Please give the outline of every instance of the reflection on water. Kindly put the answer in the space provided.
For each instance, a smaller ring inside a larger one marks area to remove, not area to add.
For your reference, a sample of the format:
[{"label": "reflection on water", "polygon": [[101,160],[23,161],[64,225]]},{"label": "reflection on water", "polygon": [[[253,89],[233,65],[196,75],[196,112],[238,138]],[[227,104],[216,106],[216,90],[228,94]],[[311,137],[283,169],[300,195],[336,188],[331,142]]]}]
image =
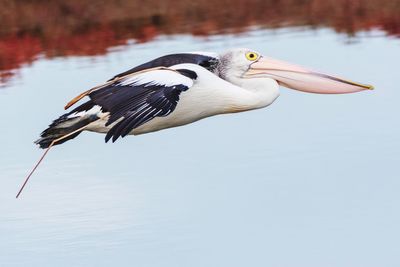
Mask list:
[{"label": "reflection on water", "polygon": [[[101,56],[41,58],[29,66],[22,67],[19,79],[0,90],[1,122],[0,163],[0,266],[322,266],[397,266],[400,234],[399,193],[400,128],[398,122],[400,92],[395,84],[399,59],[399,40],[382,37],[380,32],[370,32],[377,38],[360,38],[359,42],[350,44],[343,42],[344,36],[327,29],[310,31],[286,28],[281,30],[257,30],[236,34],[215,35],[206,38],[187,35],[160,36],[149,42],[122,46]],[[141,136],[125,138],[114,144],[104,144],[103,135],[85,132],[75,140],[54,149],[32,179],[21,199],[13,199],[20,183],[42,151],[35,148],[32,142],[51,119],[63,112],[62,107],[70,98],[118,73],[159,55],[180,51],[220,51],[228,47],[250,47],[268,55],[375,85],[376,91],[347,95],[312,95],[282,89],[281,97],[270,108],[245,113],[211,118],[183,127]]]},{"label": "reflection on water", "polygon": [[140,1],[123,0],[119,1],[92,1],[72,0],[68,1],[54,0],[52,1],[5,1],[0,11],[0,85],[10,79],[22,65],[34,62],[39,56],[52,57],[76,55],[98,55],[106,53],[108,48],[126,43],[130,39],[134,39],[138,42],[146,42],[161,34],[187,33],[204,36],[219,33],[243,32],[250,26],[258,26],[264,28],[274,28],[291,26],[330,27],[339,32],[345,32],[351,36],[360,31],[379,29],[390,35],[400,36],[400,0],[359,0],[355,1],[343,0],[254,0],[248,1],[236,0],[211,2],[207,0],[196,1],[178,0],[157,1],[149,0],[144,4]]}]

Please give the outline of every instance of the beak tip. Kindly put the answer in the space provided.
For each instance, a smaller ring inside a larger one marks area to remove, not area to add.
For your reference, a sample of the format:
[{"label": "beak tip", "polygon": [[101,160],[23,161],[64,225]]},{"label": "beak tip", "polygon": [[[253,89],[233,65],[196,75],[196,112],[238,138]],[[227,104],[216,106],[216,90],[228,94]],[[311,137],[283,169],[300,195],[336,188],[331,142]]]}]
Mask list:
[{"label": "beak tip", "polygon": [[369,90],[373,90],[376,88],[372,85],[368,85],[370,84],[366,85],[365,84],[365,89]]}]

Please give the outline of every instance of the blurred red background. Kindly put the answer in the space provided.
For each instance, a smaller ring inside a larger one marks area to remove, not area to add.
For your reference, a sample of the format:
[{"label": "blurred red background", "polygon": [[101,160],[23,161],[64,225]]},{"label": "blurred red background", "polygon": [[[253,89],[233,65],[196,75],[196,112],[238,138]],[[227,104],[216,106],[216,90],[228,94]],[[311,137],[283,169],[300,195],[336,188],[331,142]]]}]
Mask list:
[{"label": "blurred red background", "polygon": [[396,37],[400,36],[400,0],[255,0],[245,1],[235,0],[211,2],[207,0],[194,1],[182,0],[154,1],[121,0],[113,1],[77,0],[62,1],[58,0],[47,1],[39,0],[34,1],[20,0],[0,0],[1,5],[0,14],[0,81],[4,82],[23,64],[31,63],[39,56],[49,57],[73,55],[95,55],[105,53],[109,47],[125,43],[129,39],[134,39],[139,42],[145,42],[160,34],[184,33],[198,35],[243,31],[249,26],[256,25],[265,28],[273,28],[293,26],[330,27],[337,31],[353,35],[358,31],[378,29]]}]

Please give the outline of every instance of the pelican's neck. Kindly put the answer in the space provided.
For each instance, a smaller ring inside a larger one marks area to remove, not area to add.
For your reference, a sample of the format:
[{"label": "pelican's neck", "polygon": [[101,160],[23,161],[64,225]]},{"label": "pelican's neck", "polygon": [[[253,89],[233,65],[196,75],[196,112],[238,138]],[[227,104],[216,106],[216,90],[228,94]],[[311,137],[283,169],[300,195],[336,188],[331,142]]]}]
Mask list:
[{"label": "pelican's neck", "polygon": [[248,110],[262,108],[267,106],[273,103],[279,95],[279,84],[275,80],[268,78],[252,78],[248,79],[242,78],[235,78],[230,81],[241,88],[242,88],[242,95],[238,101],[239,108],[243,110]]}]

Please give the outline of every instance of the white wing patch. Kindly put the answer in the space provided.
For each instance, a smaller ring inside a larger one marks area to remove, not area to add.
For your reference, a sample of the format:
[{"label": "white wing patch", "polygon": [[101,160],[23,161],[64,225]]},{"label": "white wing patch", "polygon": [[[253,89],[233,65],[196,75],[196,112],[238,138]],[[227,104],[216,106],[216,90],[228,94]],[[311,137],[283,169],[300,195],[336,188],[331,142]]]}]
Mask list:
[{"label": "white wing patch", "polygon": [[193,80],[179,73],[170,70],[160,69],[161,70],[156,70],[144,72],[124,79],[120,81],[119,85],[124,86],[138,86],[142,85],[151,86],[153,85],[171,87],[177,85],[184,85],[190,88],[193,84]]},{"label": "white wing patch", "polygon": [[97,114],[101,113],[101,106],[97,105],[94,105],[90,110],[77,112],[74,113],[69,115],[68,118],[82,117],[82,116],[99,115]]}]

